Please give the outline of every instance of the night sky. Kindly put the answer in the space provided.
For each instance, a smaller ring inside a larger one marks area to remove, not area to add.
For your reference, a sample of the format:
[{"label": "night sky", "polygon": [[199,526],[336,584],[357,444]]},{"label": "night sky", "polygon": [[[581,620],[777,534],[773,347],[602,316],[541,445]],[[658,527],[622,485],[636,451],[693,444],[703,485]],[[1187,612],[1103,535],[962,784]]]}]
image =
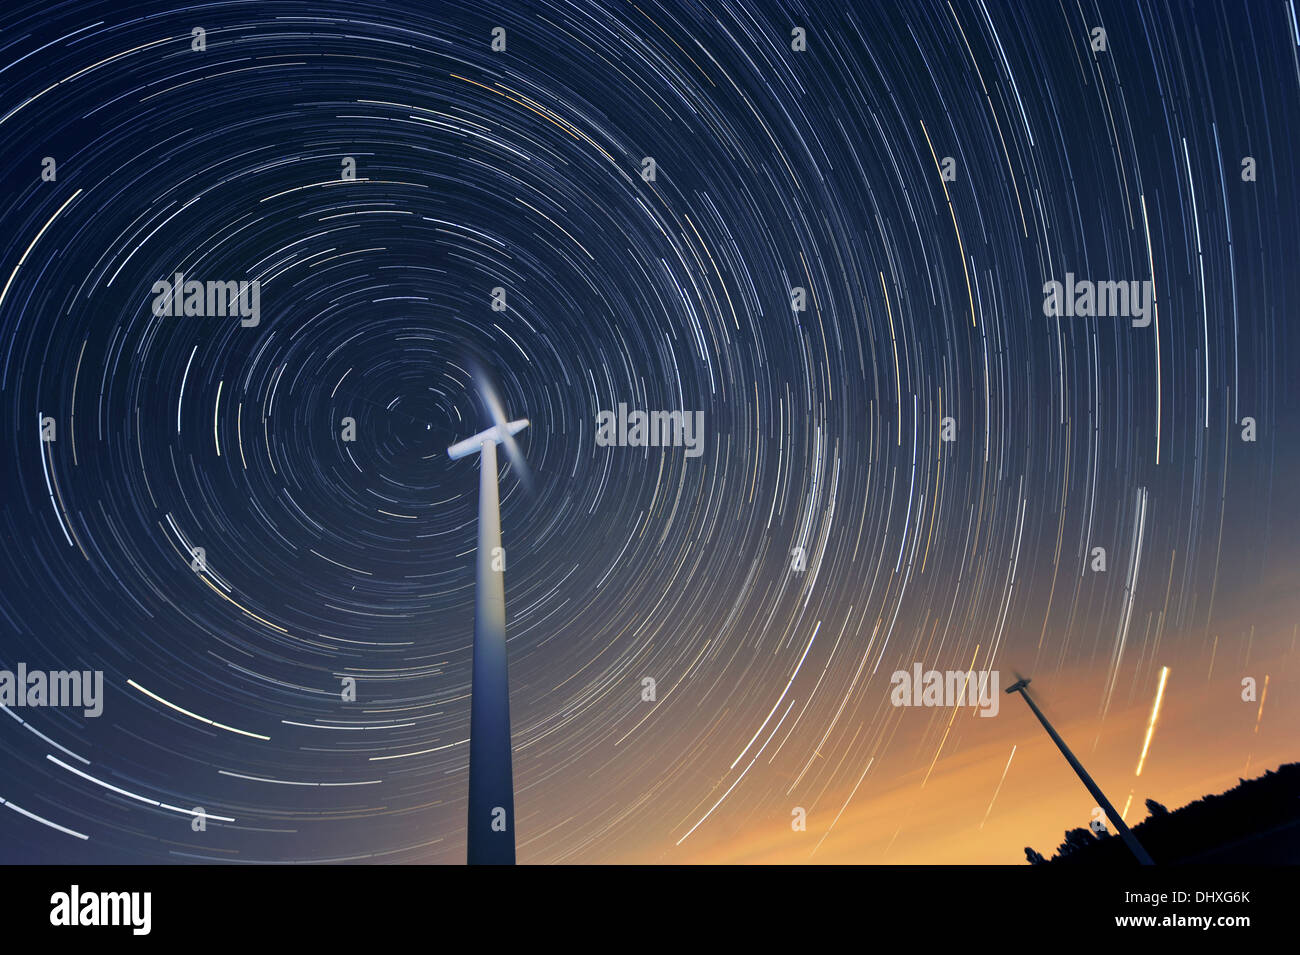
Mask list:
[{"label": "night sky", "polygon": [[[0,13],[0,411],[11,441],[1,464],[0,669],[102,670],[104,712],[11,706],[0,719],[0,862],[464,862],[478,461],[445,450],[489,423],[474,386],[475,368],[492,377],[520,434],[529,480],[503,460],[501,483],[519,862],[1018,862],[1089,822],[1093,802],[1019,699],[1000,693],[1000,711],[890,705],[894,670],[994,670],[1033,677],[1032,693],[1132,825],[1151,796],[1172,807],[1297,758],[1299,571],[1300,37],[1295,0],[1200,2],[583,3],[221,2],[17,4]],[[703,449],[600,447],[595,417],[618,408],[704,411]],[[174,277],[260,282],[260,318],[152,314],[153,284]],[[1153,283],[1150,317],[1044,315],[1044,283],[1076,279]]]}]

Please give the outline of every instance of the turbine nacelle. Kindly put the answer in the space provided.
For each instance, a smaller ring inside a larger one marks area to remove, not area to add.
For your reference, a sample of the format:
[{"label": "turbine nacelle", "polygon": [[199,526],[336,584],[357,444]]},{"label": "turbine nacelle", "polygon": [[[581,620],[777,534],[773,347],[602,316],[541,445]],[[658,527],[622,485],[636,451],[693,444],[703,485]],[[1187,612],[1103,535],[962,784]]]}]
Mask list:
[{"label": "turbine nacelle", "polygon": [[498,424],[471,437],[463,440],[449,447],[447,452],[450,459],[456,460],[478,452],[487,443],[511,445],[513,437],[529,426],[529,419],[516,419],[518,420]]}]

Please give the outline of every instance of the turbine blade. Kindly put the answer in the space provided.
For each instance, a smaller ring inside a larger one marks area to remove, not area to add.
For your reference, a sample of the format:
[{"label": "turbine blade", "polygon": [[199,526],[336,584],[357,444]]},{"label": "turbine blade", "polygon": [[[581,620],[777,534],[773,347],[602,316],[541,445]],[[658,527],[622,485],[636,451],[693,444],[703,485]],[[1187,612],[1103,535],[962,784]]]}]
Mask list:
[{"label": "turbine blade", "polygon": [[476,385],[481,399],[492,420],[493,427],[499,434],[499,441],[503,446],[511,466],[517,477],[527,490],[531,490],[531,475],[513,434],[528,426],[527,418],[511,423],[506,415],[501,401],[487,374],[480,369],[475,373]]},{"label": "turbine blade", "polygon": [[492,420],[493,426],[504,426],[507,421],[503,407],[494,389],[485,374],[479,374],[477,384],[480,395]]},{"label": "turbine blade", "polygon": [[531,491],[531,475],[520,449],[514,437],[507,431],[503,430],[503,445],[508,459],[519,480],[524,484],[525,488]]}]

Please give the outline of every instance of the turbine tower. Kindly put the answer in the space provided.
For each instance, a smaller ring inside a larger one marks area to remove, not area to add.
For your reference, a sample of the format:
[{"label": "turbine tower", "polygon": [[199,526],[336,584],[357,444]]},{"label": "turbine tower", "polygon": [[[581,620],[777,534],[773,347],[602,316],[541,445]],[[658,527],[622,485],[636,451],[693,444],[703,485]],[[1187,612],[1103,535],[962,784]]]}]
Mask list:
[{"label": "turbine tower", "polygon": [[472,677],[468,815],[467,822],[467,864],[514,865],[515,849],[512,756],[505,629],[504,558],[501,541],[497,456],[497,446],[503,443],[511,460],[522,473],[523,461],[514,437],[530,424],[526,418],[507,422],[499,402],[482,376],[478,387],[493,420],[493,426],[448,448],[448,457],[454,460],[476,453],[480,454],[476,600]]},{"label": "turbine tower", "polygon": [[1018,675],[1018,680],[1004,691],[1009,694],[1019,692],[1085,786],[1114,824],[1124,842],[1140,865],[1154,865],[1154,860],[1126,824],[1123,819],[1034,702],[1026,689],[1031,680]]}]

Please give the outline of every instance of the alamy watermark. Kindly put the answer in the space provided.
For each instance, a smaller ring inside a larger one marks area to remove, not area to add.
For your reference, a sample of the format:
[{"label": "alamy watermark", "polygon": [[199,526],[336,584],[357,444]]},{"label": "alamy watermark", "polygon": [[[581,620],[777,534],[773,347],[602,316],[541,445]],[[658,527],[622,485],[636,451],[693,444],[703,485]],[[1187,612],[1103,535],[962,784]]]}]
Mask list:
[{"label": "alamy watermark", "polygon": [[134,935],[140,936],[151,934],[151,892],[84,892],[74,883],[68,892],[57,892],[51,895],[50,925],[58,927],[97,926],[130,926]]},{"label": "alamy watermark", "polygon": [[1116,317],[1132,318],[1132,327],[1147,327],[1151,321],[1151,312],[1154,301],[1154,287],[1151,280],[1094,281],[1076,278],[1073,272],[1067,272],[1065,283],[1054,280],[1046,282],[1043,287],[1044,300],[1043,312],[1046,317]]},{"label": "alamy watermark", "polygon": [[0,670],[0,705],[11,708],[36,707],[83,707],[83,716],[92,718],[101,716],[103,708],[103,671],[54,671],[28,670],[25,663],[18,663],[16,671]]},{"label": "alamy watermark", "polygon": [[183,273],[177,273],[170,279],[156,281],[150,290],[154,295],[151,308],[153,315],[160,317],[240,317],[242,327],[255,327],[260,324],[260,280],[245,281],[187,280]]},{"label": "alamy watermark", "polygon": [[895,706],[932,706],[936,707],[979,706],[981,718],[996,716],[1000,706],[999,683],[999,670],[923,671],[921,663],[915,663],[910,671],[902,670],[894,672],[891,677],[891,703]]},{"label": "alamy watermark", "polygon": [[602,447],[684,447],[688,458],[699,457],[703,452],[704,430],[704,412],[627,410],[627,404],[619,403],[616,411],[602,409],[596,416],[596,444]]}]

